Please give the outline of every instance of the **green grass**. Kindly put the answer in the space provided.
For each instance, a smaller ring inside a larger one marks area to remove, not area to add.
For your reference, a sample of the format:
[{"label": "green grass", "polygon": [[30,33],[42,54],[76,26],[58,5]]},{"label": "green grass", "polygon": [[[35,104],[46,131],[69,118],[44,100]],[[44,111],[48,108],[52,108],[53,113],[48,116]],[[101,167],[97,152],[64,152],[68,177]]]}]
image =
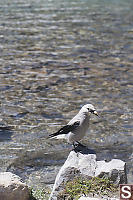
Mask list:
[{"label": "green grass", "polygon": [[90,179],[75,178],[74,180],[67,182],[67,183],[63,192],[60,193],[58,198],[60,199],[75,200],[79,199],[79,197],[84,196],[82,195],[86,196],[90,195],[93,196],[97,194],[97,195],[102,197],[103,196],[111,196],[118,191],[118,189],[112,182],[109,178],[105,177],[101,178],[97,177],[94,177]]}]

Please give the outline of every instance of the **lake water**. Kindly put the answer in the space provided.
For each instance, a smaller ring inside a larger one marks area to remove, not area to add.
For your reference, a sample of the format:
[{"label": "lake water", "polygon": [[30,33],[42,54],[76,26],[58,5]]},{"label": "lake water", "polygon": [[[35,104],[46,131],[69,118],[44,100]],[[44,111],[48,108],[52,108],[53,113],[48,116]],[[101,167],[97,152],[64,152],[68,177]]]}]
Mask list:
[{"label": "lake water", "polygon": [[[113,158],[121,159],[127,163],[128,182],[133,184],[133,167],[132,163],[133,159],[133,54],[133,1],[131,0],[71,0],[37,0],[12,0],[0,1],[0,109],[0,171],[11,171],[21,176],[29,185],[33,186],[37,185],[43,187],[54,183],[55,176],[67,157],[72,147],[68,144],[60,141],[46,139],[48,135],[56,131],[64,125],[77,113],[81,106],[87,103],[93,103],[102,118],[92,117],[90,123],[90,128],[87,135],[82,142],[97,152],[97,159],[109,160]],[[7,130],[4,126],[11,126],[11,130]]]}]

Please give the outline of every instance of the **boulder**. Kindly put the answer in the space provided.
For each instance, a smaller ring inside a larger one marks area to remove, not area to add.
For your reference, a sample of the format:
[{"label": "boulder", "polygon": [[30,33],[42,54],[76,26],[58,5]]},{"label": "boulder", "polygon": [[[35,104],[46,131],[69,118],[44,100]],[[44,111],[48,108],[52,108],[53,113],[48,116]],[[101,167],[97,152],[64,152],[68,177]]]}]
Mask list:
[{"label": "boulder", "polygon": [[95,176],[97,176],[101,177],[105,175],[109,177],[110,177],[110,178],[113,182],[115,184],[118,186],[118,185],[123,183],[127,183],[126,167],[126,163],[121,160],[117,159],[113,159],[109,162],[101,161],[97,161],[97,166],[95,172]]},{"label": "boulder", "polygon": [[1,172],[0,175],[0,200],[30,200],[30,193],[27,185],[21,181],[20,177],[10,172]]},{"label": "boulder", "polygon": [[73,180],[73,178],[78,177],[88,178],[97,176],[102,178],[105,174],[106,177],[110,177],[114,184],[118,185],[127,182],[126,169],[126,163],[118,159],[114,159],[109,162],[101,161],[97,161],[96,158],[96,154],[85,147],[79,150],[81,151],[76,151],[74,150],[70,152],[67,159],[57,175],[49,200],[58,200],[57,195],[63,191],[65,183],[69,181]]}]

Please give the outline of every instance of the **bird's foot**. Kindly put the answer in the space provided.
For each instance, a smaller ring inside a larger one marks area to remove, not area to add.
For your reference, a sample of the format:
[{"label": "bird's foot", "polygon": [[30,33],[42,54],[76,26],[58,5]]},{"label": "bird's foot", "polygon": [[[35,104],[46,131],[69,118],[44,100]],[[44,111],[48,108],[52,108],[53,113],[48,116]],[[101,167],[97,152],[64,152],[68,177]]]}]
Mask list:
[{"label": "bird's foot", "polygon": [[92,149],[90,149],[86,146],[76,141],[77,142],[73,142],[73,148],[74,146],[73,151],[75,151],[77,154],[79,152],[83,154],[96,154],[96,152]]},{"label": "bird's foot", "polygon": [[73,142],[73,146],[75,150],[77,148],[80,147],[87,147],[85,145],[81,144],[82,143],[75,141],[77,142]]}]

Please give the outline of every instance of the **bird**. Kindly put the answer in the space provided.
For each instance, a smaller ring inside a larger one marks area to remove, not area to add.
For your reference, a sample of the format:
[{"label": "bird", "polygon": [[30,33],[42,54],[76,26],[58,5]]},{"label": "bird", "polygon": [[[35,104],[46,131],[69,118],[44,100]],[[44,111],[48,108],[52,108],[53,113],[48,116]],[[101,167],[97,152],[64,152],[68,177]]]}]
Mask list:
[{"label": "bird", "polygon": [[68,124],[63,127],[56,132],[51,134],[50,134],[48,138],[55,138],[59,139],[61,138],[65,138],[69,144],[71,144],[75,147],[77,145],[82,145],[79,141],[84,137],[89,127],[89,124],[90,116],[93,114],[99,117],[99,116],[96,110],[92,104],[87,104],[83,106],[82,107],[79,111],[77,115],[68,122]]}]

